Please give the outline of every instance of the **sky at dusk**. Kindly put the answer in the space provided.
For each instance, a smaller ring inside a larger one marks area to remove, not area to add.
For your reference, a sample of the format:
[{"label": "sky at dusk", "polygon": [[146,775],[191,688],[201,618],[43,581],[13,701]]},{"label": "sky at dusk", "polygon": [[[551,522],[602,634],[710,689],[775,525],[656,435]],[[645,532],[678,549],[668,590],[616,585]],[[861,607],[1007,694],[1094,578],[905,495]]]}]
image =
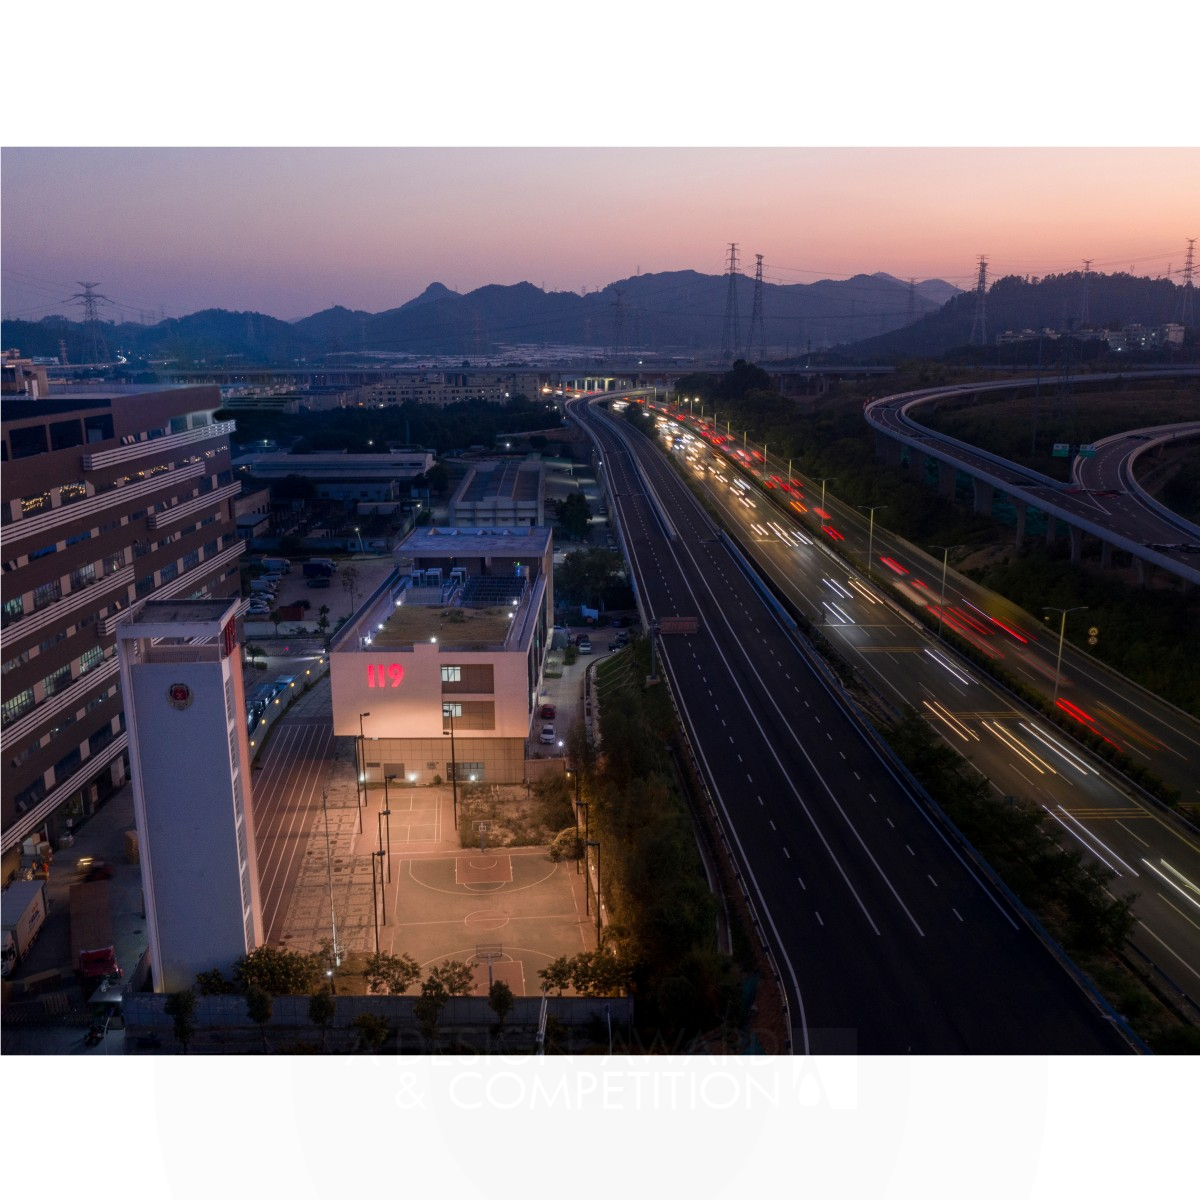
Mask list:
[{"label": "sky at dusk", "polygon": [[[1,310],[6,318],[82,312],[68,301],[86,280],[111,301],[103,315],[138,320],[217,307],[297,319],[335,304],[375,312],[406,303],[435,280],[456,291],[527,281],[550,290],[590,291],[633,274],[687,269],[721,275],[733,241],[747,275],[761,253],[768,281],[797,284],[876,271],[973,287],[979,255],[987,255],[990,278],[1094,268],[1179,277],[1189,238],[1200,234],[1200,150],[1171,142],[1170,79],[1154,123],[1139,119],[1144,80],[1133,74],[1084,120],[1071,70],[1095,61],[1094,32],[1039,11],[1040,39],[1004,39],[991,29],[978,70],[932,32],[896,56],[915,12],[943,8],[935,3],[876,11],[870,37],[846,18],[777,16],[768,39],[733,44],[725,27],[680,30],[645,6],[613,5],[608,23],[583,23],[546,4],[518,5],[503,19],[493,6],[462,6],[466,40],[406,13],[403,47],[433,47],[437,53],[386,54],[387,32],[330,22],[317,41],[271,27],[265,16],[217,0],[207,12],[239,15],[236,38],[200,22],[175,39],[108,37],[104,55],[91,43],[54,43],[54,87],[44,88],[36,56],[21,56],[37,98],[5,108],[0,159]],[[636,45],[614,17],[638,13]],[[800,40],[810,50],[801,63],[778,51]],[[1078,55],[1064,61],[1054,35],[1069,36]],[[1092,143],[1136,129],[1123,148]],[[515,12],[540,12],[546,19],[522,28]],[[853,55],[811,52],[820,45],[854,48]],[[1138,47],[1138,28],[1122,34],[1125,51]],[[1137,145],[1151,128],[1159,145]],[[110,69],[126,53],[131,70]]]}]

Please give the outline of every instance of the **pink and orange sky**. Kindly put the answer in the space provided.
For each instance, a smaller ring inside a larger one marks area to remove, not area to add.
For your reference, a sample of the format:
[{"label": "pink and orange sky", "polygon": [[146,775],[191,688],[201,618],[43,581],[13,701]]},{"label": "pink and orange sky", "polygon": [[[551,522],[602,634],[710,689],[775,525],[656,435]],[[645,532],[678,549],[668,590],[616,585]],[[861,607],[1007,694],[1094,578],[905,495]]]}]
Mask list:
[{"label": "pink and orange sky", "polygon": [[1086,257],[1097,271],[1129,270],[1155,276],[1182,269],[1187,239],[1200,234],[1200,152],[1188,149],[815,148],[799,149],[412,148],[390,149],[9,148],[2,152],[3,315],[34,319],[61,310],[81,280],[99,282],[110,316],[179,315],[207,307],[250,309],[292,320],[334,304],[375,312],[402,304],[436,280],[457,291],[526,280],[551,290],[592,290],[631,274],[687,269],[722,274],[728,243],[737,241],[743,269],[753,274],[754,254],[764,254],[764,275],[777,283],[805,283],[873,271],[973,285],[978,255],[988,255],[990,277],[1077,270]]}]

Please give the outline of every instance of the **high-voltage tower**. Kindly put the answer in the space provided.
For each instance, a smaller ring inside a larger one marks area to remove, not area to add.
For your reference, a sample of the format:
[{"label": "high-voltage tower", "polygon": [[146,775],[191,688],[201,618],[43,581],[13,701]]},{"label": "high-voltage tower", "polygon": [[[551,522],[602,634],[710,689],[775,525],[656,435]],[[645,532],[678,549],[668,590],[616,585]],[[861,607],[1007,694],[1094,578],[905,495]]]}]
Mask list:
[{"label": "high-voltage tower", "polygon": [[95,293],[93,289],[99,286],[98,282],[76,281],[85,291],[73,295],[70,300],[82,302],[84,307],[84,320],[85,332],[91,347],[91,362],[95,364],[108,363],[109,353],[98,316],[97,302],[112,303],[107,297]]},{"label": "high-voltage tower", "polygon": [[986,289],[987,261],[986,256],[980,255],[978,262],[978,275],[976,287],[976,303],[975,314],[969,341],[971,345],[987,345],[986,324]]},{"label": "high-voltage tower", "polygon": [[614,312],[614,327],[612,349],[612,357],[617,358],[628,353],[628,348],[626,344],[624,292],[622,288],[614,288],[615,297]]},{"label": "high-voltage tower", "polygon": [[1088,286],[1092,260],[1083,260],[1082,288],[1079,320],[1080,328],[1090,328]]},{"label": "high-voltage tower", "polygon": [[738,274],[737,243],[731,243],[729,247],[728,284],[727,298],[722,340],[722,361],[731,362],[740,357],[740,327],[736,286]]},{"label": "high-voltage tower", "polygon": [[756,269],[751,321],[747,344],[747,358],[752,355],[757,344],[759,363],[766,359],[764,314],[763,316],[763,254],[756,254]]},{"label": "high-voltage tower", "polygon": [[1183,286],[1180,304],[1180,323],[1186,328],[1193,323],[1193,273],[1194,267],[1193,258],[1196,239],[1188,239],[1186,259],[1182,273],[1183,279]]}]

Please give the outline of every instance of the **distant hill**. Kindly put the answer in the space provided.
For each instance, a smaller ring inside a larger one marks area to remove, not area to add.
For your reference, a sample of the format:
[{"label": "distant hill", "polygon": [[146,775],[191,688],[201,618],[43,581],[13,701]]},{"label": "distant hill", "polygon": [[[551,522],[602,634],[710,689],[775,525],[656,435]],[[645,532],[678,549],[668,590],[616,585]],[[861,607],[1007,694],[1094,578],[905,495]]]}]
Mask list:
[{"label": "distant hill", "polygon": [[[1006,331],[1080,329],[1084,291],[1082,271],[1034,279],[1012,276],[999,278],[986,293],[985,326],[987,342],[994,347],[996,336]],[[1180,288],[1169,280],[1138,277],[1123,273],[1107,275],[1092,272],[1087,279],[1087,326],[1096,329],[1119,328],[1132,323],[1155,327],[1180,319]],[[843,348],[849,356],[862,361],[892,361],[905,357],[939,357],[970,344],[978,302],[973,292],[958,292],[937,311],[908,326]]]},{"label": "distant hill", "polygon": [[[679,271],[636,275],[587,294],[548,292],[532,284],[488,285],[461,295],[436,282],[402,305],[375,314],[334,306],[289,324],[261,314],[211,309],[150,326],[104,324],[109,350],[140,362],[205,363],[211,365],[270,365],[366,351],[474,357],[518,354],[517,347],[590,346],[598,353],[711,354],[725,342],[729,276]],[[934,314],[957,289],[942,280],[928,280],[914,286],[883,273],[804,284],[762,284],[762,334],[768,359],[887,333],[918,317]],[[92,353],[82,324],[55,315],[37,322],[3,321],[3,344],[37,357],[57,356],[61,339],[72,363],[88,362]],[[750,348],[755,283],[741,274],[735,280],[739,352],[759,357],[759,337]]]}]

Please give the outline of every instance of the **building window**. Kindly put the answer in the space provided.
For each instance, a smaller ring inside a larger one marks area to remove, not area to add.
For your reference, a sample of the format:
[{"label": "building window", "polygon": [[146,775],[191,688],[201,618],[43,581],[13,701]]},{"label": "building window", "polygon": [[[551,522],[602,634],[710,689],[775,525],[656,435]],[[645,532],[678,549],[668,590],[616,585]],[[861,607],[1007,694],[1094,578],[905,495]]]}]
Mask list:
[{"label": "building window", "polygon": [[104,654],[103,648],[97,645],[89,649],[80,657],[79,664],[79,674],[83,674],[97,665],[103,660]]},{"label": "building window", "polygon": [[115,573],[123,568],[125,564],[123,552],[119,551],[108,556],[104,559],[104,574],[107,576]]},{"label": "building window", "polygon": [[484,778],[484,762],[468,762],[460,761],[453,764],[454,769],[458,782],[482,782]]},{"label": "building window", "polygon": [[458,666],[441,666],[441,678],[443,683],[451,682],[456,683],[461,681],[461,674],[462,668]]},{"label": "building window", "polygon": [[34,695],[32,689],[24,689],[20,693],[4,699],[2,707],[2,724],[6,727],[20,718],[34,706]]},{"label": "building window", "polygon": [[148,575],[136,581],[135,588],[135,594],[139,598],[148,594],[154,589],[154,582],[153,575]]},{"label": "building window", "polygon": [[93,582],[96,577],[95,563],[89,563],[76,569],[72,574],[71,578],[72,590],[77,590]]},{"label": "building window", "polygon": [[178,576],[179,570],[177,562],[170,562],[163,565],[160,571],[160,582],[164,584],[174,579]]},{"label": "building window", "polygon": [[36,456],[47,452],[48,447],[46,427],[40,425],[28,427],[14,427],[10,429],[9,436],[13,459]]},{"label": "building window", "polygon": [[94,444],[106,440],[111,440],[114,436],[113,420],[111,414],[97,414],[85,418],[85,431],[88,444]]},{"label": "building window", "polygon": [[77,746],[56,762],[54,770],[56,785],[66,779],[78,766],[82,759],[81,748]]},{"label": "building window", "polygon": [[4,600],[1,610],[3,624],[6,628],[8,624],[24,615],[24,604],[23,597],[13,597]]},{"label": "building window", "polygon": [[54,695],[68,686],[71,680],[71,671],[69,663],[53,672],[42,680],[42,684],[45,696],[49,697]]},{"label": "building window", "polygon": [[53,580],[36,588],[33,594],[34,610],[39,611],[62,597],[61,586],[59,580]]},{"label": "building window", "polygon": [[66,449],[83,444],[82,426],[78,419],[54,422],[49,426],[51,445],[52,449],[57,450]]}]

